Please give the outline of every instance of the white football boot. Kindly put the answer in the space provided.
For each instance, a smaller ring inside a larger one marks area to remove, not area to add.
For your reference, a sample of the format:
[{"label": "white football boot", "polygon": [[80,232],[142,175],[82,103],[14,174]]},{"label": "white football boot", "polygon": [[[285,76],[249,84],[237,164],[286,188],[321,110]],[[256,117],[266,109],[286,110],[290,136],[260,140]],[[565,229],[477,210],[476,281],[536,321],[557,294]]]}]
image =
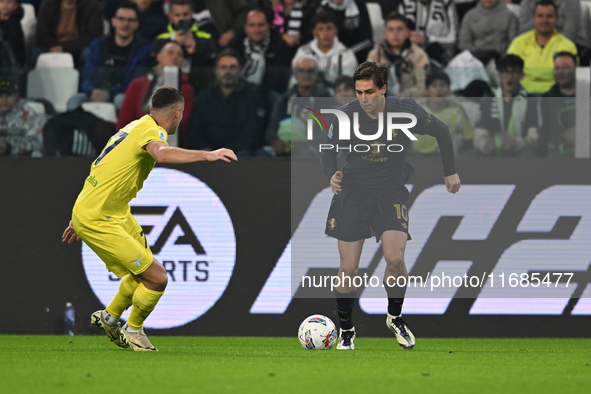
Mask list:
[{"label": "white football boot", "polygon": [[398,342],[400,346],[406,349],[411,349],[416,345],[415,337],[409,329],[404,321],[401,316],[395,316],[387,314],[386,324],[389,329],[394,333]]},{"label": "white football boot", "polygon": [[338,340],[337,349],[340,350],[354,350],[355,348],[354,342],[356,336],[355,327],[349,330],[344,330],[340,329],[339,333],[340,332]]}]

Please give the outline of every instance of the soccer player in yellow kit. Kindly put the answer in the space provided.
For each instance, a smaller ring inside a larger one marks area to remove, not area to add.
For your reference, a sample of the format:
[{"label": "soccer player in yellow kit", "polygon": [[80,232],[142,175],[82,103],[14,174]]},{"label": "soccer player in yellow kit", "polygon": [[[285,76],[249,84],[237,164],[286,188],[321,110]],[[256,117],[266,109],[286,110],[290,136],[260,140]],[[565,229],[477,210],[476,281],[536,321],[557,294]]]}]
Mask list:
[{"label": "soccer player in yellow kit", "polygon": [[[183,149],[167,146],[167,135],[175,133],[183,117],[184,99],[181,92],[171,87],[161,87],[152,94],[150,113],[126,126],[112,136],[99,156],[92,164],[90,173],[74,206],[72,218],[62,237],[62,242],[71,243],[75,240],[82,240],[103,260],[108,270],[121,278],[119,290],[106,309],[97,311],[91,315],[91,324],[104,330],[112,341],[120,347],[130,347],[136,351],[157,351],[144,333],[143,324],[164,293],[168,280],[164,267],[153,256],[142,228],[130,212],[129,201],[135,197],[154,166],[156,162],[170,164],[180,164],[200,161],[237,160],[233,151],[224,148],[209,152]],[[119,319],[129,306],[133,306],[127,323],[122,328]]]}]

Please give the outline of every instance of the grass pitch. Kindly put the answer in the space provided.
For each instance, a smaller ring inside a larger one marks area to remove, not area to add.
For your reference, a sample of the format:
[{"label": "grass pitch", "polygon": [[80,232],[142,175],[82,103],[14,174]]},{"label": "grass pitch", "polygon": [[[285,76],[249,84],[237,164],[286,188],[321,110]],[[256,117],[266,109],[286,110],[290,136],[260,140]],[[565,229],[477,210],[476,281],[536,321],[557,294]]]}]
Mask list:
[{"label": "grass pitch", "polygon": [[332,391],[338,393],[398,392],[405,393],[591,393],[591,339],[435,339],[419,338],[415,349],[408,351],[398,347],[393,338],[357,338],[355,351],[307,351],[301,348],[296,338],[194,337],[151,337],[153,344],[161,350],[157,353],[143,353],[115,347],[105,336],[34,336],[0,335],[0,393],[176,393],[311,393]]}]

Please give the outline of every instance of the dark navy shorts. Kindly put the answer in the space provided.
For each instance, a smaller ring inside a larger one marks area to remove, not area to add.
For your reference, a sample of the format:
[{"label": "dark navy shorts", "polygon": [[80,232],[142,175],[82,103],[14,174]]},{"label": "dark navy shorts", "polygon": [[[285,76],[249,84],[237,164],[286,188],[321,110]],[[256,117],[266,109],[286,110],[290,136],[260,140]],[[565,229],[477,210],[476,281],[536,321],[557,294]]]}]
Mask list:
[{"label": "dark navy shorts", "polygon": [[333,196],[326,224],[325,234],[346,242],[352,242],[363,239],[369,239],[374,234],[378,243],[384,231],[391,230],[401,231],[407,234],[407,240],[411,239],[408,229],[409,222],[407,204],[409,193],[404,185],[392,190],[380,192],[373,192],[354,190],[344,190]]}]

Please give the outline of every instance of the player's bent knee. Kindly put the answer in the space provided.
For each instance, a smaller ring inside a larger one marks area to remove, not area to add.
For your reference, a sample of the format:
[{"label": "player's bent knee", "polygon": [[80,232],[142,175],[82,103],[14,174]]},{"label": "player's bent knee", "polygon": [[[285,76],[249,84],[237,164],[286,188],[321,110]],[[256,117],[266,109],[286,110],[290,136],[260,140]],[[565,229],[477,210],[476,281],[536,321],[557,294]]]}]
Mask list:
[{"label": "player's bent knee", "polygon": [[405,264],[403,255],[398,253],[392,253],[394,254],[386,255],[384,256],[387,263],[387,266],[391,269],[398,269],[402,268]]},{"label": "player's bent knee", "polygon": [[341,266],[340,272],[346,277],[350,276],[351,277],[356,276],[358,272],[358,269],[356,268],[345,267]]}]

